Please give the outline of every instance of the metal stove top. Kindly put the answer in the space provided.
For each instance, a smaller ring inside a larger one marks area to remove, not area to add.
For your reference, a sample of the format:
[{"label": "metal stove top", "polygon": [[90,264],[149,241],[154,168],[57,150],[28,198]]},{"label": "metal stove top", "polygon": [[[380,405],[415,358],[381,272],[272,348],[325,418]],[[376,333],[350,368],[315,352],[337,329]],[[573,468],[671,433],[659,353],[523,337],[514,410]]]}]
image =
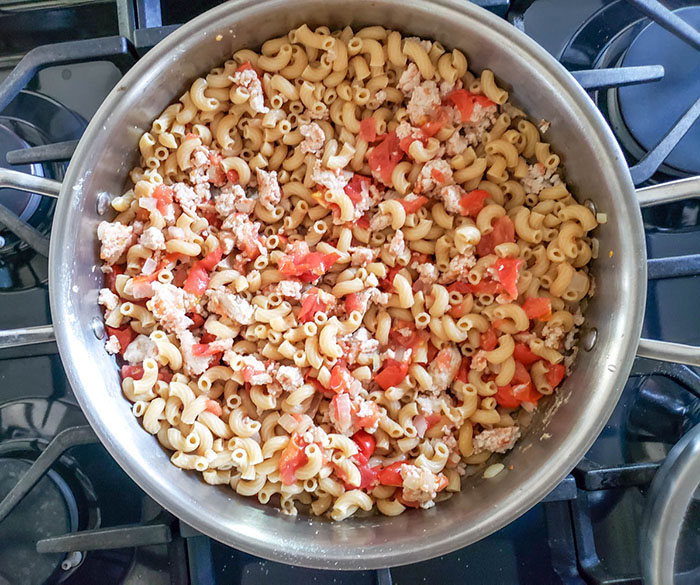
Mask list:
[{"label": "metal stove top", "polygon": [[[87,425],[72,395],[51,336],[43,330],[32,345],[0,349],[0,584],[87,583],[307,583],[398,584],[460,582],[497,584],[536,583],[641,583],[639,558],[646,533],[643,526],[651,483],[674,445],[700,423],[700,377],[693,368],[638,358],[616,411],[584,460],[545,500],[508,527],[469,547],[433,560],[388,570],[340,573],[289,567],[230,549],[184,526],[145,495],[114,463]],[[522,28],[568,67],[587,88],[617,134],[639,186],[699,174],[700,52],[692,30],[680,30],[683,42],[666,30],[680,25],[651,2],[639,0],[482,0],[477,2]],[[212,0],[190,3],[145,0],[24,2],[0,0],[0,166],[60,179],[77,140],[104,97],[137,58],[178,26],[219,2]],[[700,235],[698,198],[644,208],[650,276],[644,336],[700,345]],[[0,229],[0,331],[49,324],[46,252],[53,206],[51,199],[0,189],[0,204],[20,220]],[[700,583],[700,508],[697,496],[685,513],[676,558],[676,583]],[[696,29],[700,26],[700,3],[670,0],[664,4]]]}]

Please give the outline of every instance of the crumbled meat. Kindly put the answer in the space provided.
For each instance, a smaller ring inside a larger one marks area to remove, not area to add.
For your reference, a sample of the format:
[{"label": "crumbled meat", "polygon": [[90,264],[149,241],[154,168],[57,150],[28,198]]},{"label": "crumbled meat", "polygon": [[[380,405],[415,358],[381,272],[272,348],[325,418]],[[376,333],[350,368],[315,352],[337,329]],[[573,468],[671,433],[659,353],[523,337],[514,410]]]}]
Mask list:
[{"label": "crumbled meat", "polygon": [[426,285],[430,285],[436,282],[438,275],[436,266],[432,264],[425,263],[416,265],[415,268],[419,275],[419,279],[422,283]]},{"label": "crumbled meat", "polygon": [[321,127],[316,122],[310,122],[312,123],[300,125],[299,130],[304,139],[300,145],[302,153],[315,153],[324,146],[325,135]]},{"label": "crumbled meat", "polygon": [[145,335],[139,334],[127,347],[124,352],[123,355],[124,360],[132,364],[142,363],[146,358],[155,358],[157,354],[157,348],[155,342]]},{"label": "crumbled meat", "polygon": [[469,249],[468,251],[462,254],[459,254],[451,259],[447,270],[440,275],[438,282],[441,284],[449,284],[455,281],[466,281],[468,272],[476,264],[476,260],[473,249]]},{"label": "crumbled meat", "polygon": [[338,343],[343,350],[344,356],[348,364],[352,364],[357,363],[360,355],[369,355],[377,352],[379,347],[379,342],[375,339],[371,339],[367,330],[365,327],[360,327],[357,331],[340,339]]},{"label": "crumbled meat", "polygon": [[444,187],[437,192],[439,199],[441,199],[445,208],[449,213],[461,215],[465,215],[465,211],[460,204],[461,199],[467,194],[459,185],[449,185]]},{"label": "crumbled meat", "polygon": [[411,95],[421,82],[421,78],[419,70],[415,63],[409,63],[407,67],[400,77],[397,86],[398,89],[407,97]]},{"label": "crumbled meat", "polygon": [[389,294],[381,291],[375,287],[371,287],[357,293],[360,307],[359,309],[361,313],[365,313],[370,302],[380,305],[380,306],[385,305],[389,302]]},{"label": "crumbled meat", "polygon": [[152,250],[161,250],[165,248],[165,238],[161,230],[155,227],[148,227],[142,234],[138,242],[145,247]]},{"label": "crumbled meat", "polygon": [[256,171],[259,191],[259,200],[263,207],[264,207],[271,212],[280,201],[281,197],[281,191],[277,179],[277,175],[276,171],[267,172],[257,167]]},{"label": "crumbled meat", "polygon": [[415,128],[405,121],[403,121],[396,127],[395,131],[399,140],[403,140],[407,138],[418,139],[422,136],[419,128]]},{"label": "crumbled meat", "polygon": [[406,501],[410,501],[419,503],[421,508],[429,508],[435,505],[434,500],[437,494],[438,486],[438,480],[437,476],[427,469],[410,464],[405,464],[400,467],[401,476],[403,479],[403,497]]},{"label": "crumbled meat", "polygon": [[446,80],[442,81],[439,86],[439,90],[441,98],[444,98],[453,91],[457,89],[461,89],[463,85],[462,81],[458,79],[453,83]]},{"label": "crumbled meat", "polygon": [[[244,380],[253,385],[270,384],[273,380],[271,375],[267,370],[264,363],[254,355],[246,355],[241,356],[244,364],[243,372]],[[225,360],[226,355],[233,352],[226,352],[224,355]]]},{"label": "crumbled meat", "polygon": [[99,290],[98,299],[98,303],[104,306],[108,311],[112,311],[118,306],[119,302],[119,297],[115,294],[108,288],[103,288]]},{"label": "crumbled meat", "polygon": [[98,237],[101,242],[100,258],[112,266],[122,255],[131,244],[133,239],[133,226],[128,226],[121,223],[112,223],[104,221],[99,224],[97,231]]},{"label": "crumbled meat", "polygon": [[414,189],[417,193],[426,193],[437,189],[441,187],[450,186],[453,182],[453,175],[451,167],[445,160],[440,159],[438,160],[432,160],[425,163],[417,177]]},{"label": "crumbled meat", "polygon": [[359,246],[355,247],[350,246],[349,250],[351,254],[351,266],[363,266],[375,260],[380,252],[380,248],[371,248]]},{"label": "crumbled meat", "polygon": [[373,110],[377,109],[382,106],[382,104],[387,100],[387,95],[385,90],[379,90],[373,94],[369,100],[366,105],[369,109],[373,109]]},{"label": "crumbled meat", "polygon": [[232,82],[243,87],[248,91],[249,95],[248,103],[254,112],[264,114],[269,112],[269,108],[264,105],[264,96],[262,86],[257,74],[253,69],[243,69],[235,72],[231,78]]},{"label": "crumbled meat", "polygon": [[482,431],[473,437],[474,455],[485,450],[497,453],[504,453],[513,448],[521,433],[520,428],[516,426],[497,428]]},{"label": "crumbled meat", "polygon": [[397,230],[390,243],[389,244],[389,252],[396,257],[402,256],[406,249],[406,245],[403,234],[402,230]]},{"label": "crumbled meat", "polygon": [[439,351],[434,361],[428,367],[428,371],[432,378],[433,385],[431,392],[438,393],[447,389],[457,374],[461,361],[462,356],[459,351],[454,345],[450,344]]},{"label": "crumbled meat", "polygon": [[465,137],[460,134],[459,131],[455,131],[448,139],[446,143],[446,152],[448,156],[453,156],[461,154],[467,149],[471,142]]},{"label": "crumbled meat", "polygon": [[179,333],[188,329],[194,322],[185,314],[194,307],[193,297],[181,289],[171,284],[161,283],[157,281],[152,284],[154,295],[147,303],[147,306],[162,326],[168,331],[172,333]]},{"label": "crumbled meat", "polygon": [[413,125],[418,126],[426,123],[432,113],[441,103],[440,95],[435,81],[425,81],[413,90],[407,108],[407,112]]},{"label": "crumbled meat", "polygon": [[191,216],[196,216],[196,206],[202,202],[202,198],[197,194],[193,188],[183,183],[177,183],[173,185],[174,199],[179,203],[185,213]]},{"label": "crumbled meat", "polygon": [[[229,238],[232,243],[250,257],[255,257],[251,251],[256,251],[260,254],[267,255],[267,251],[258,233],[260,226],[259,222],[252,222],[247,214],[243,213],[233,213],[227,217],[222,224],[221,228],[220,237],[226,232],[225,238]],[[227,252],[224,247],[224,253],[230,252],[230,248]]]},{"label": "crumbled meat", "polygon": [[194,354],[193,347],[198,341],[189,330],[184,330],[177,334],[180,341],[180,349],[182,354],[185,373],[192,376],[197,376],[202,374],[209,368],[209,364],[211,360],[211,356],[200,356]]},{"label": "crumbled meat", "polygon": [[119,352],[121,348],[120,343],[118,339],[115,335],[111,335],[105,343],[105,348],[107,352],[111,354],[115,354]]},{"label": "crumbled meat", "polygon": [[208,290],[206,294],[209,300],[207,307],[210,311],[229,318],[233,321],[242,325],[248,325],[253,323],[253,317],[255,309],[245,298],[227,291],[225,287],[219,287],[212,290]]},{"label": "crumbled meat", "polygon": [[390,215],[378,212],[371,218],[370,223],[370,230],[373,232],[382,230],[390,225],[392,221],[392,217]]},{"label": "crumbled meat", "polygon": [[302,372],[298,367],[281,365],[278,370],[275,377],[285,391],[292,392],[301,387],[304,383],[304,378]]},{"label": "crumbled meat", "polygon": [[542,163],[537,163],[529,166],[528,173],[521,181],[527,193],[539,194],[544,188],[553,186],[559,184],[561,181],[558,174],[554,174],[553,169],[547,168]]},{"label": "crumbled meat", "polygon": [[322,169],[320,160],[315,160],[310,177],[313,182],[326,188],[332,192],[343,192],[344,188],[353,176],[351,172],[338,169],[334,170]]},{"label": "crumbled meat", "polygon": [[470,368],[478,372],[481,372],[485,370],[488,364],[484,350],[478,350],[472,357]]},{"label": "crumbled meat", "polygon": [[559,325],[550,326],[549,324],[545,324],[542,331],[545,346],[552,349],[558,349],[565,334],[566,333],[563,327]]},{"label": "crumbled meat", "polygon": [[282,280],[273,287],[268,294],[272,293],[276,293],[282,296],[296,300],[301,299],[302,291],[303,286],[301,282],[292,280]]},{"label": "crumbled meat", "polygon": [[255,200],[247,197],[245,192],[241,185],[228,183],[222,187],[215,199],[215,207],[216,211],[220,216],[225,218],[236,211],[245,214],[251,214],[255,206]]}]

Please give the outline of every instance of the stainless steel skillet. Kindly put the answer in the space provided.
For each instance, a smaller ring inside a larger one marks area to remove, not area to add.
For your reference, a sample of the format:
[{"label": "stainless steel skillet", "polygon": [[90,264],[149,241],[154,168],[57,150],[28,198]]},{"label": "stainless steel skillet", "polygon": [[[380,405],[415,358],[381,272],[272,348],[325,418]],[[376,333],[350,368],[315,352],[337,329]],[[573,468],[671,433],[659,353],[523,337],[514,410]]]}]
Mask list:
[{"label": "stainless steel skillet", "polygon": [[[154,499],[197,530],[234,547],[259,556],[298,565],[338,569],[374,568],[415,562],[462,547],[488,535],[521,515],[550,491],[582,457],[607,421],[627,378],[635,353],[700,365],[700,351],[686,346],[639,340],[646,293],[646,256],[639,204],[626,163],[605,121],[575,79],[536,43],[487,11],[461,0],[417,1],[383,0],[322,1],[238,0],[219,6],[176,31],[143,57],[113,90],[91,122],[76,151],[62,185],[9,172],[1,174],[2,183],[59,196],[51,240],[50,287],[54,328],[64,366],[77,398],[96,433],[121,466]],[[380,24],[464,50],[473,69],[492,68],[517,103],[535,119],[544,118],[552,123],[548,137],[564,162],[567,177],[580,200],[590,199],[609,219],[599,230],[601,256],[593,266],[598,290],[588,309],[584,344],[573,373],[556,396],[547,399],[520,444],[503,459],[510,470],[489,481],[476,476],[458,495],[428,511],[413,512],[394,518],[375,516],[336,523],[304,516],[290,518],[226,489],[205,485],[198,476],[175,468],[153,438],[142,430],[121,393],[117,365],[103,349],[97,293],[102,284],[95,231],[105,209],[105,194],[116,195],[123,190],[127,174],[136,161],[138,139],[164,107],[177,98],[194,78],[224,61],[237,48],[253,47],[302,23],[335,27]],[[697,180],[639,193],[646,204],[697,193]],[[46,329],[21,332],[28,336],[46,334]]]}]

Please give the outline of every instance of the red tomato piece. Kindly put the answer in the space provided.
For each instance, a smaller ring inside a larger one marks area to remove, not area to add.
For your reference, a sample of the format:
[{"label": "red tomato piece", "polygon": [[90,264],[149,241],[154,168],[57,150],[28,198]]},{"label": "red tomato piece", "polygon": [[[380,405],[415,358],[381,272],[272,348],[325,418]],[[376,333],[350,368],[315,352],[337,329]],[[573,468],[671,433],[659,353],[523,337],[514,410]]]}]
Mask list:
[{"label": "red tomato piece", "polygon": [[220,417],[223,413],[222,407],[218,401],[209,399],[206,402],[205,410],[214,414]]},{"label": "red tomato piece", "polygon": [[240,179],[239,175],[237,171],[233,169],[230,169],[226,174],[227,180],[232,183],[236,184],[238,183]]},{"label": "red tomato piece", "polygon": [[548,372],[544,375],[547,382],[552,388],[556,388],[562,381],[566,374],[566,370],[564,365],[560,364],[549,364],[548,367]]},{"label": "red tomato piece", "polygon": [[336,394],[331,401],[331,405],[334,410],[335,419],[337,424],[342,428],[346,428],[352,426],[352,404],[349,396],[346,392],[341,394]]},{"label": "red tomato piece", "polygon": [[477,189],[469,192],[460,199],[460,206],[464,211],[467,216],[476,217],[483,208],[484,206],[484,200],[491,196],[488,192],[482,189]]},{"label": "red tomato piece", "polygon": [[168,207],[173,203],[173,189],[163,184],[157,186],[153,193],[153,196],[157,201],[156,207],[161,214],[166,215],[168,211]]},{"label": "red tomato piece", "polygon": [[349,391],[353,378],[349,370],[342,363],[337,363],[332,367],[328,388],[337,394]]},{"label": "red tomato piece", "polygon": [[424,417],[427,423],[429,429],[437,424],[442,421],[442,415],[436,413],[432,413],[432,414],[425,415]]},{"label": "red tomato piece", "polygon": [[370,224],[370,220],[369,213],[366,213],[355,222],[357,226],[363,229],[369,229]]},{"label": "red tomato piece", "polygon": [[223,251],[221,247],[219,247],[214,250],[205,256],[202,260],[198,261],[201,266],[210,271],[221,261],[223,255]]},{"label": "red tomato piece", "polygon": [[515,408],[521,405],[519,400],[513,396],[513,388],[509,383],[509,385],[497,387],[497,392],[494,397],[499,406],[506,408]]},{"label": "red tomato piece", "polygon": [[369,177],[357,174],[353,174],[353,176],[344,188],[344,191],[355,205],[361,202],[363,197],[362,192],[368,192],[371,182],[371,178]]},{"label": "red tomato piece", "polygon": [[457,374],[454,380],[458,380],[466,384],[468,380],[468,374],[470,369],[471,361],[469,357],[463,357]]},{"label": "red tomato piece", "polygon": [[308,461],[308,457],[305,452],[306,444],[298,433],[294,433],[289,442],[281,454],[279,464],[280,475],[283,485],[292,485],[296,480],[295,473],[298,468],[304,466]]},{"label": "red tomato piece", "polygon": [[209,274],[207,270],[200,262],[196,262],[191,268],[183,286],[184,290],[199,297],[203,295],[209,283]]},{"label": "red tomato piece", "polygon": [[302,299],[301,310],[298,316],[299,320],[304,323],[313,320],[316,313],[327,310],[327,306],[322,302],[320,300],[318,296],[319,289],[315,287],[308,290]]},{"label": "red tomato piece", "polygon": [[114,328],[107,326],[104,326],[109,336],[116,336],[120,346],[119,354],[122,355],[127,347],[135,337],[136,335],[133,329],[128,325],[118,328]]},{"label": "red tomato piece", "polygon": [[493,228],[492,232],[483,235],[479,243],[476,248],[476,252],[479,257],[493,253],[495,246],[508,242],[515,242],[515,231],[513,221],[507,216],[503,216],[495,220],[492,224]]},{"label": "red tomato piece", "polygon": [[168,383],[172,380],[173,374],[167,367],[161,367],[160,369],[159,367],[158,379]]},{"label": "red tomato piece", "polygon": [[355,433],[351,438],[356,443],[361,454],[367,459],[371,457],[375,450],[376,446],[376,440],[374,436],[361,429]]},{"label": "red tomato piece", "polygon": [[525,300],[522,307],[529,319],[538,319],[542,321],[548,321],[552,314],[551,300],[545,297],[530,297]]},{"label": "red tomato piece", "polygon": [[360,137],[369,143],[373,142],[377,140],[376,118],[370,117],[361,121],[360,126]]},{"label": "red tomato piece", "polygon": [[492,326],[488,330],[480,335],[480,348],[486,351],[494,350],[498,343],[498,339],[496,331]]},{"label": "red tomato piece", "polygon": [[142,378],[144,373],[143,367],[140,365],[123,365],[121,368],[121,375],[123,380],[129,377],[135,380],[138,380]]},{"label": "red tomato piece", "polygon": [[428,341],[428,362],[430,363],[434,360],[438,353],[438,350],[431,341]]},{"label": "red tomato piece", "polygon": [[209,343],[198,343],[192,345],[192,351],[193,355],[200,357],[207,356],[211,356],[222,351],[219,349],[213,349]]},{"label": "red tomato piece", "polygon": [[346,296],[344,303],[344,308],[347,315],[354,311],[361,311],[363,307],[363,303],[361,301],[359,293],[351,293]]},{"label": "red tomato piece", "polygon": [[374,176],[379,179],[386,185],[390,186],[392,173],[397,164],[403,159],[404,153],[400,147],[400,142],[395,132],[389,132],[381,142],[374,147],[368,158],[368,162]]},{"label": "red tomato piece", "polygon": [[388,357],[384,362],[382,370],[375,376],[374,380],[382,389],[386,390],[391,387],[399,384],[407,375],[409,364],[398,361]]},{"label": "red tomato piece", "polygon": [[452,92],[446,96],[446,101],[450,102],[460,111],[460,119],[462,123],[470,121],[474,109],[474,105],[478,103],[482,108],[494,105],[496,104],[484,96],[474,94],[464,89],[459,89]]},{"label": "red tomato piece", "polygon": [[401,489],[396,491],[395,497],[397,501],[406,507],[411,508],[418,508],[421,506],[418,502],[411,500],[406,500],[404,496],[403,489]]},{"label": "red tomato piece", "polygon": [[410,201],[403,199],[398,200],[404,208],[407,215],[415,213],[421,209],[424,204],[428,202],[427,198],[423,196],[420,196]]},{"label": "red tomato piece", "polygon": [[400,467],[408,462],[405,461],[397,461],[382,469],[379,472],[377,476],[380,484],[388,486],[401,487],[403,484],[403,479],[400,473]]},{"label": "red tomato piece", "polygon": [[319,252],[311,252],[304,254],[287,254],[281,257],[278,261],[278,268],[282,274],[289,276],[295,276],[305,282],[310,282],[320,277],[339,259],[339,255],[335,253],[324,254]]},{"label": "red tomato piece", "polygon": [[493,265],[498,275],[498,280],[512,300],[516,299],[518,295],[517,285],[518,275],[519,271],[525,260],[513,258],[499,258]]},{"label": "red tomato piece", "polygon": [[529,366],[542,358],[533,353],[527,345],[522,343],[516,343],[514,348],[513,355],[514,359],[525,366]]},{"label": "red tomato piece", "polygon": [[403,267],[397,264],[397,265],[389,269],[385,278],[380,281],[380,285],[385,291],[390,292],[394,292],[393,281],[395,276]]},{"label": "red tomato piece", "polygon": [[431,137],[438,133],[449,121],[449,114],[445,108],[438,108],[435,118],[427,122],[421,126],[421,134],[427,138]]},{"label": "red tomato piece", "polygon": [[358,464],[357,466],[361,476],[361,481],[359,486],[356,486],[360,489],[366,490],[373,489],[378,484],[378,474],[381,469],[380,465],[370,467],[368,463]]}]

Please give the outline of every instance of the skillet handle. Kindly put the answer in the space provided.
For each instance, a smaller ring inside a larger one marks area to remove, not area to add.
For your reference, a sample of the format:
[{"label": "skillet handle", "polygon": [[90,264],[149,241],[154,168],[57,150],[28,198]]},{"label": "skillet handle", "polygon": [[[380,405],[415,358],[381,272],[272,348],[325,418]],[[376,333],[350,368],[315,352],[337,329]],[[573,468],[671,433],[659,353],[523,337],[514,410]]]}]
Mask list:
[{"label": "skillet handle", "polygon": [[58,198],[61,187],[61,182],[20,172],[6,169],[0,169],[0,187],[5,187],[14,188],[23,191],[31,192],[47,196],[54,198]]},{"label": "skillet handle", "polygon": [[44,326],[29,327],[0,331],[0,350],[4,349],[51,342],[55,341],[55,335],[53,325],[46,325]]},{"label": "skillet handle", "polygon": [[641,338],[639,344],[637,351],[637,356],[656,360],[683,364],[700,367],[700,347],[670,342]]}]

